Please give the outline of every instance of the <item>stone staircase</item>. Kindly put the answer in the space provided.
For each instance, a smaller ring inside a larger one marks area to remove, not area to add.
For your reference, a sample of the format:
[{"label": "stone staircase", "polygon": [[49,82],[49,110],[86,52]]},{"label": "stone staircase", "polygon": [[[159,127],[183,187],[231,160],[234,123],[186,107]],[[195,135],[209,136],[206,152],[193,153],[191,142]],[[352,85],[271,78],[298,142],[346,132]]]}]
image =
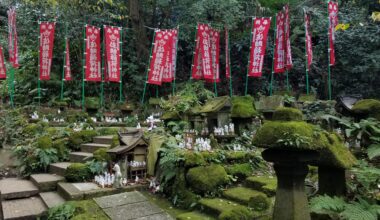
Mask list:
[{"label": "stone staircase", "polygon": [[[0,180],[0,200],[4,218],[4,220],[15,220],[24,219],[22,220],[36,219],[46,214],[49,208],[62,204],[68,199],[66,195],[67,188],[65,184],[64,174],[67,167],[74,163],[87,161],[92,159],[94,151],[100,148],[109,148],[112,142],[112,136],[99,136],[94,138],[94,142],[90,143],[82,144],[80,148],[81,152],[71,152],[69,156],[71,162],[61,162],[50,164],[49,173],[34,174],[30,176],[30,180],[11,178]],[[0,209],[0,220],[1,218],[1,211]]]},{"label": "stone staircase", "polygon": [[223,192],[223,196],[219,198],[202,198],[199,202],[199,207],[196,211],[184,213],[176,217],[179,220],[198,219],[211,220],[216,220],[222,212],[235,209],[240,211],[242,208],[255,207],[257,210],[251,212],[256,217],[253,219],[270,219],[271,211],[273,204],[276,187],[276,179],[268,177],[257,177],[253,176],[246,179],[241,186],[237,186],[229,189]]}]

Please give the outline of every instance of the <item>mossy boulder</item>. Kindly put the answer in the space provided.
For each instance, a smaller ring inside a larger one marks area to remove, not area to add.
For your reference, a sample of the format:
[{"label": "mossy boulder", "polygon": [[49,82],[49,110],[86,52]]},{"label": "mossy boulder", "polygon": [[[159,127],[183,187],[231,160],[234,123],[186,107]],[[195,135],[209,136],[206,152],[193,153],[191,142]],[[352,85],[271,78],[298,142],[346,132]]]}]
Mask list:
[{"label": "mossy boulder", "polygon": [[93,109],[95,110],[100,108],[100,101],[99,97],[86,97],[85,100],[85,105],[86,109]]},{"label": "mossy boulder", "polygon": [[281,108],[277,108],[273,115],[273,120],[278,121],[302,121],[303,117],[303,115],[301,111],[295,108],[283,107],[279,107]]},{"label": "mossy boulder", "polygon": [[257,115],[257,113],[254,107],[254,100],[252,96],[233,96],[231,100],[232,107],[231,108],[231,117],[236,118],[250,118],[256,115]]},{"label": "mossy boulder", "polygon": [[[219,219],[220,219],[220,215],[224,212],[228,211],[237,210],[232,212],[240,212],[245,214],[242,216],[248,216],[252,218],[240,218],[243,219],[253,219],[253,212],[250,211],[247,206],[242,205],[234,202],[230,200],[218,198],[202,198],[199,202],[201,208],[206,212],[215,215],[219,215]],[[226,214],[222,216],[231,216]]]},{"label": "mossy boulder", "polygon": [[224,211],[219,215],[218,219],[221,220],[251,220],[255,218],[254,214],[246,208],[238,207],[237,208]]},{"label": "mossy boulder", "polygon": [[205,161],[209,163],[221,162],[223,159],[223,155],[220,154],[219,151],[211,151],[213,152],[206,151],[202,151],[201,153]]},{"label": "mossy boulder", "polygon": [[69,136],[69,140],[68,144],[71,149],[77,150],[79,149],[81,144],[85,143],[92,142],[93,138],[94,137],[98,135],[96,131],[94,130],[81,130],[83,131],[74,132]]},{"label": "mossy boulder", "polygon": [[184,155],[184,163],[185,167],[189,168],[193,167],[206,165],[206,162],[202,154],[198,152],[187,151]]},{"label": "mossy boulder", "polygon": [[222,186],[228,183],[229,179],[227,174],[225,170],[221,165],[213,164],[212,165],[206,166],[201,166],[189,169],[189,170],[186,176],[187,180],[187,181],[192,189],[193,189],[197,192],[202,193],[213,192],[218,189],[218,187]]},{"label": "mossy boulder", "polygon": [[372,99],[364,99],[355,103],[352,109],[353,112],[357,114],[363,115],[375,118],[379,120],[380,120],[380,100]]},{"label": "mossy boulder", "polygon": [[93,155],[94,159],[98,161],[105,162],[111,161],[111,156],[107,153],[107,149],[101,148],[97,150],[93,153]]},{"label": "mossy boulder", "polygon": [[227,190],[223,192],[224,197],[245,205],[249,206],[251,208],[256,211],[265,211],[269,209],[270,207],[271,202],[269,198],[263,193],[258,191],[243,187],[236,187]]},{"label": "mossy boulder", "polygon": [[37,141],[36,145],[38,148],[45,149],[51,148],[53,146],[53,142],[51,137],[47,136],[42,136],[38,138]]},{"label": "mossy boulder", "polygon": [[225,169],[228,174],[233,176],[238,177],[239,180],[241,180],[251,175],[253,171],[252,167],[250,163],[245,163],[241,164],[235,164],[227,166],[225,166]]},{"label": "mossy boulder", "polygon": [[81,182],[89,180],[91,178],[91,174],[90,170],[86,164],[82,163],[73,163],[66,169],[65,173],[65,177],[68,182]]},{"label": "mossy boulder", "polygon": [[246,162],[246,152],[240,151],[230,151],[225,154],[225,156],[227,161],[231,163],[231,162],[240,163]]}]

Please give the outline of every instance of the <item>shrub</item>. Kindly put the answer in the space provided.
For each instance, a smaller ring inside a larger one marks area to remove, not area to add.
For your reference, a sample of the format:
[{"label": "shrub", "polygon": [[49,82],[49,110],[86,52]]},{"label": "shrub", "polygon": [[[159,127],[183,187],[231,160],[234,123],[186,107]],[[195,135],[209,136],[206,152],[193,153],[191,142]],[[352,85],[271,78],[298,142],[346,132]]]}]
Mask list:
[{"label": "shrub", "polygon": [[87,165],[82,163],[73,163],[66,169],[65,173],[65,177],[68,182],[80,182],[88,180],[91,178],[91,174],[89,169]]},{"label": "shrub", "polygon": [[233,96],[231,100],[232,107],[231,110],[231,117],[238,118],[250,118],[256,115],[257,113],[254,107],[254,101],[253,97],[249,96]]},{"label": "shrub", "polygon": [[301,111],[297,109],[293,108],[285,107],[279,107],[281,108],[277,108],[273,115],[273,120],[280,121],[302,121],[303,117],[303,115]]},{"label": "shrub", "polygon": [[52,137],[46,136],[41,136],[43,137],[39,137],[37,140],[36,146],[39,148],[44,149],[48,149],[52,147],[53,146],[53,142],[51,138]]},{"label": "shrub", "polygon": [[57,139],[53,141],[52,146],[57,152],[57,156],[61,159],[59,160],[64,160],[68,159],[69,149],[67,147],[67,142],[68,142],[66,138],[60,138],[62,139]]},{"label": "shrub", "polygon": [[99,109],[100,107],[100,99],[97,97],[86,97],[85,100],[85,107],[88,109]]},{"label": "shrub", "polygon": [[69,204],[61,204],[63,205],[56,206],[48,210],[48,220],[67,220],[71,219],[74,215],[75,209],[75,207]]},{"label": "shrub", "polygon": [[195,191],[200,193],[215,192],[218,188],[219,187],[228,183],[228,177],[226,172],[224,168],[220,165],[212,164],[214,165],[207,166],[203,166],[192,168],[188,171],[187,176],[187,180],[192,189],[196,190]]},{"label": "shrub", "polygon": [[97,150],[93,153],[93,156],[96,161],[100,161],[105,162],[111,161],[111,156],[107,153],[107,149],[101,148]]}]

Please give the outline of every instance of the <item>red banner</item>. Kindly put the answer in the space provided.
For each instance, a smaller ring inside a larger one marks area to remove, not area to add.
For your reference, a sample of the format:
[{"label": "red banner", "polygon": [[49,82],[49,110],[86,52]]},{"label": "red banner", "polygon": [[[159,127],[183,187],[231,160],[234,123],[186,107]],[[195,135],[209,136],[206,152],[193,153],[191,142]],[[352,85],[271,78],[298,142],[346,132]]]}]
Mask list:
[{"label": "red banner", "polygon": [[5,62],[4,58],[3,49],[0,45],[0,79],[6,79],[6,69]]},{"label": "red banner", "polygon": [[306,68],[309,72],[310,68],[310,66],[312,62],[313,58],[312,43],[312,39],[311,34],[309,30],[310,26],[310,15],[304,11],[305,27],[305,40],[306,52],[307,64]]},{"label": "red banner", "polygon": [[225,60],[226,64],[226,78],[230,78],[231,77],[230,74],[230,58],[229,39],[229,35],[228,30],[229,29],[225,28],[225,52],[226,62]]},{"label": "red banner", "polygon": [[201,78],[212,80],[214,79],[212,64],[211,46],[210,33],[210,29],[209,25],[205,24],[198,24],[197,29],[197,42],[195,50],[194,59],[194,61],[192,73],[192,78],[197,79],[203,79]]},{"label": "red banner", "polygon": [[92,26],[86,25],[86,47],[85,54],[86,60],[85,65],[86,63],[85,70],[85,80],[88,81],[94,81],[99,82],[102,80],[101,73],[101,65],[100,46],[101,48],[100,39],[100,28]]},{"label": "red banner", "polygon": [[274,72],[277,73],[283,73],[285,70],[285,41],[284,22],[285,18],[283,12],[278,12],[276,16],[276,35],[275,40],[274,61]]},{"label": "red banner", "polygon": [[[202,62],[200,50],[201,41],[200,40],[200,33],[201,32],[197,31],[196,40],[196,44],[194,53],[193,57],[192,74],[192,78],[195,79],[203,79],[202,66]],[[199,30],[199,25],[198,23],[197,30]]]},{"label": "red banner", "polygon": [[120,82],[120,66],[121,62],[120,47],[120,33],[121,29],[122,28],[118,27],[104,26],[105,39],[106,67],[105,76],[106,80],[112,82]]},{"label": "red banner", "polygon": [[70,40],[66,39],[66,47],[65,56],[64,73],[64,79],[65,81],[69,81],[72,80],[71,67],[69,49],[69,41]]},{"label": "red banner", "polygon": [[216,30],[211,28],[210,31],[210,39],[211,51],[212,67],[213,75],[214,75],[213,79],[206,79],[206,82],[215,82],[219,83],[220,81],[220,74],[219,70],[220,64],[219,60],[220,54],[220,33]]},{"label": "red banner", "polygon": [[249,69],[248,76],[255,77],[261,77],[262,75],[262,70],[264,59],[267,41],[267,37],[270,26],[271,18],[255,18],[253,23],[252,32],[252,38],[250,52]]},{"label": "red banner", "polygon": [[15,8],[12,8],[8,10],[8,28],[9,34],[8,41],[9,61],[15,69],[19,67],[18,52],[18,46],[17,42],[18,40],[17,36],[16,19],[16,13]]},{"label": "red banner", "polygon": [[286,58],[285,59],[285,67],[288,71],[289,70],[291,69],[293,65],[292,60],[291,48],[290,39],[290,26],[289,11],[289,7],[287,4],[284,8],[284,15],[285,17],[284,22],[285,40],[285,54]]},{"label": "red banner", "polygon": [[161,85],[162,83],[162,77],[164,73],[165,66],[165,62],[171,47],[171,43],[172,43],[169,36],[169,31],[165,30],[156,30],[153,49],[150,62],[150,66],[148,76],[148,83],[150,84]]},{"label": "red banner", "polygon": [[330,1],[328,4],[329,23],[329,41],[330,49],[329,47],[330,59],[330,65],[334,65],[335,63],[335,51],[334,47],[335,39],[335,27],[337,26],[338,22],[338,4],[339,3]]},{"label": "red banner", "polygon": [[40,33],[39,60],[39,72],[40,80],[49,80],[50,78],[51,67],[52,61],[53,52],[54,40],[55,26],[55,22],[41,22],[40,25]]},{"label": "red banner", "polygon": [[166,55],[164,59],[165,64],[164,66],[164,70],[162,78],[162,82],[172,82],[174,78],[175,65],[176,61],[176,55],[178,35],[178,30],[174,29],[172,30],[166,30],[168,33],[168,42],[169,46],[168,47],[168,53],[166,53]]}]

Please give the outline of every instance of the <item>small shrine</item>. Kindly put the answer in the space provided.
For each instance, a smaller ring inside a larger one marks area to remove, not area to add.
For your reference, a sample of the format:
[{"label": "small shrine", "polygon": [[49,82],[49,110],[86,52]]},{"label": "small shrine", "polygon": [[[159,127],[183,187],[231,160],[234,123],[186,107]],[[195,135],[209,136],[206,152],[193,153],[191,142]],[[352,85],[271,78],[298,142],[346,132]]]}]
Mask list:
[{"label": "small shrine", "polygon": [[[205,128],[206,126],[210,132],[211,131],[216,127],[224,127],[224,126],[229,124],[230,123],[231,101],[229,97],[225,96],[220,96],[222,97],[218,97],[211,99],[207,100],[205,104],[201,107],[199,109],[198,113],[204,117],[205,119],[206,124]],[[197,117],[197,121],[201,121],[201,119]]]},{"label": "small shrine", "polygon": [[107,151],[107,153],[111,154],[125,169],[123,176],[125,175],[130,179],[142,178],[146,178],[147,166],[148,143],[143,137],[143,131],[137,129],[135,130],[129,130],[125,132],[119,132],[118,134],[119,136],[120,146],[114,148]]}]

